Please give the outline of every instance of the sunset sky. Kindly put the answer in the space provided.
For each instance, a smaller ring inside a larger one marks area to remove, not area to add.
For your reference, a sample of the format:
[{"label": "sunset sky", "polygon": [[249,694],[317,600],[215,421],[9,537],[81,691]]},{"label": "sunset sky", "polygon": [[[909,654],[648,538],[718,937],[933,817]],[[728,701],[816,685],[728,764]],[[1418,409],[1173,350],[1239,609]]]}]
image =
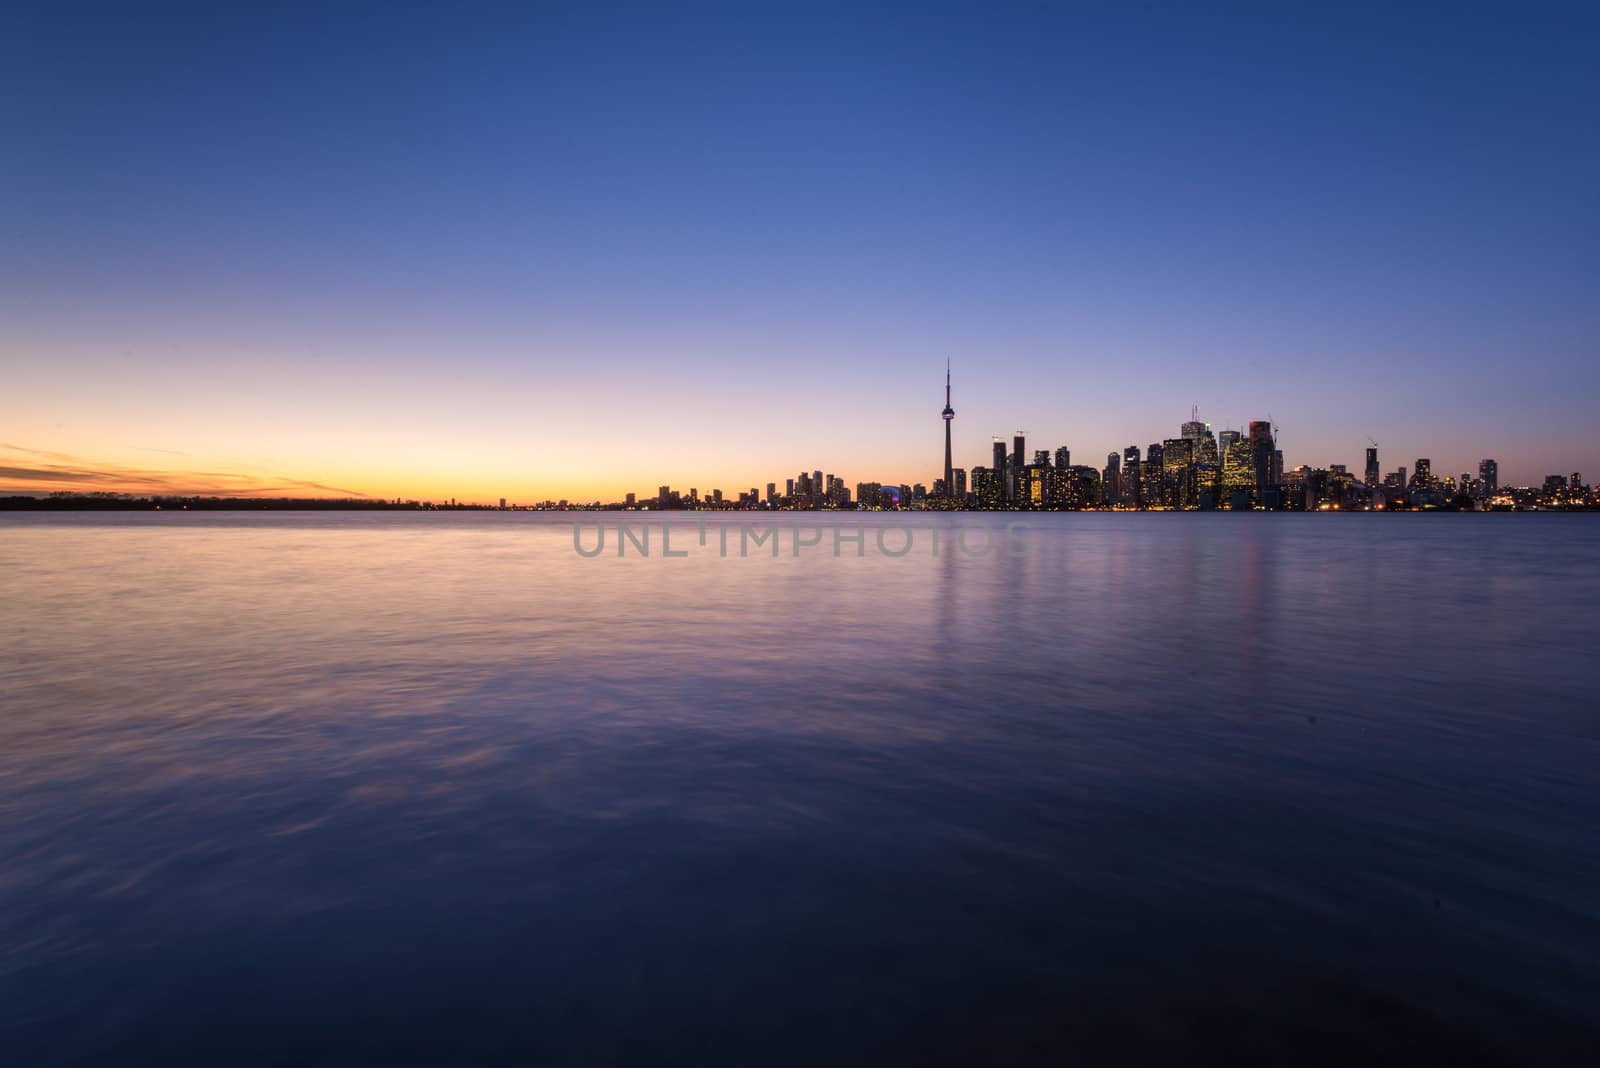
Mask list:
[{"label": "sunset sky", "polygon": [[1126,13],[1118,3],[866,14],[809,5],[496,7],[405,12],[390,6],[107,6],[22,5],[0,14],[0,493],[79,489],[490,499],[613,498],[665,484],[733,492],[817,467],[856,480],[931,483],[941,470],[944,361],[954,364],[957,466],[987,463],[991,436],[1027,429],[1030,449],[1070,445],[1076,463],[1176,435],[1192,404],[1218,429],[1272,416],[1288,465],[1360,464],[1370,434],[1386,471],[1429,455],[1437,474],[1459,474],[1497,456],[1504,483],[1575,470],[1600,479],[1600,134],[1600,5],[1414,8],[1275,5]]}]

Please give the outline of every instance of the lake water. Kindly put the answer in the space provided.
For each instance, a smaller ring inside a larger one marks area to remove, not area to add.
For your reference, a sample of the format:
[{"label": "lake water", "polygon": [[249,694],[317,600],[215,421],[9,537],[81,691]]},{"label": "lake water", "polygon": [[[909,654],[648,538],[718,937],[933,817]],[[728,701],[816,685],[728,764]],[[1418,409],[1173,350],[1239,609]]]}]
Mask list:
[{"label": "lake water", "polygon": [[[993,552],[930,551],[935,516],[803,516],[788,522],[868,528],[862,557],[851,542],[738,556],[737,520],[676,518],[672,558],[615,556],[615,515],[582,515],[587,548],[601,519],[612,537],[593,560],[574,552],[572,514],[160,514],[0,516],[0,1059],[8,1063],[582,1063],[1352,1062],[1561,1063],[1600,1038],[1600,700],[1600,517],[1580,515],[959,515],[957,523],[997,535]],[[905,557],[879,552],[876,528],[916,526]]]}]

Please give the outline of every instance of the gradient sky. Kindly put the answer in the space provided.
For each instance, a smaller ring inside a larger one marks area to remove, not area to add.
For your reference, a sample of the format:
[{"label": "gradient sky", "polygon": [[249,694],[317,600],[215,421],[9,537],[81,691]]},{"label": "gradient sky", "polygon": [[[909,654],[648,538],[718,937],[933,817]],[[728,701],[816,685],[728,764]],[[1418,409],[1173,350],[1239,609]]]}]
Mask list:
[{"label": "gradient sky", "polygon": [[652,493],[660,483],[735,491],[816,467],[856,480],[929,483],[941,472],[944,360],[954,362],[957,465],[986,464],[991,436],[1029,430],[1029,448],[1070,445],[1076,463],[1174,435],[1194,404],[1216,429],[1271,415],[1288,465],[1360,464],[1370,434],[1388,471],[1426,454],[1444,475],[1499,457],[1503,481],[1534,482],[1558,470],[1600,477],[1600,123],[1600,6],[1337,5],[935,7],[865,13],[816,5],[496,7],[407,11],[396,5],[6,5],[0,16],[0,491],[177,489],[514,500]]}]

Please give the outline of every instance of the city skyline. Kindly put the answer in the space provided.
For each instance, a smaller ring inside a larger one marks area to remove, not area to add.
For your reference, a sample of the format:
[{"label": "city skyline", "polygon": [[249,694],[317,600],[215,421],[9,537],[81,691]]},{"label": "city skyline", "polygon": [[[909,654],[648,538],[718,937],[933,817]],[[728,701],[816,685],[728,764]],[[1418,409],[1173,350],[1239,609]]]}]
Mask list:
[{"label": "city skyline", "polygon": [[[248,472],[209,471],[190,475],[157,467],[131,468],[112,466],[96,469],[83,458],[0,442],[0,495],[42,496],[52,493],[113,493],[140,496],[188,496],[449,501],[481,506],[513,501],[615,504],[650,497],[642,491],[642,483],[705,489],[707,501],[714,490],[732,500],[749,489],[774,488],[771,471],[760,472],[752,478],[659,479],[649,476],[627,482],[626,487],[596,492],[593,483],[565,493],[515,492],[476,496],[445,491],[434,493],[374,493],[319,481]],[[942,422],[945,430],[943,466],[935,476],[876,475],[849,477],[831,469],[826,476],[846,484],[874,483],[889,487],[925,486],[928,498],[964,498],[963,493],[977,492],[967,483],[985,464],[957,461],[952,442],[952,363],[947,360]],[[1195,441],[1194,463],[1199,463],[1199,434],[1210,436],[1213,463],[1222,468],[1228,435],[1238,439],[1260,427],[1268,427],[1281,463],[1284,451],[1276,440],[1279,424],[1272,420],[1243,420],[1240,428],[1220,427],[1199,418],[1198,406],[1193,406],[1178,433]],[[1364,483],[1376,462],[1379,478],[1414,469],[1417,461],[1396,464],[1385,449],[1368,436],[1361,464],[1295,456],[1282,470],[1345,468]],[[1480,457],[1469,464],[1436,463],[1426,456],[1440,482],[1457,483],[1456,474],[1481,476],[1483,465],[1491,465],[1500,486],[1539,487],[1555,476],[1553,471],[1522,480],[1502,476],[1499,459]],[[1134,443],[1100,453],[1092,447],[1078,452],[1079,461],[1125,457],[1173,441],[1162,432],[1147,444]],[[989,433],[989,471],[999,465],[1006,434]],[[1043,460],[1052,452],[1059,462],[1074,446],[1047,436],[1032,439],[1054,442],[1049,449],[1037,450]],[[1006,468],[1016,465],[1015,448],[1034,435],[1021,429],[1010,436],[1013,447],[1004,451]],[[945,481],[953,472],[958,479],[954,494],[947,491]],[[870,469],[870,464],[842,468],[859,473]]]},{"label": "city skyline", "polygon": [[[1071,461],[1071,445],[1027,451],[1028,430],[1017,430],[1008,450],[1004,436],[992,435],[990,465],[954,466],[952,445],[953,403],[951,360],[945,368],[943,465],[931,486],[921,480],[855,480],[818,467],[778,481],[725,491],[716,479],[683,489],[663,481],[654,495],[633,490],[609,496],[584,493],[511,502],[513,507],[738,508],[793,509],[902,507],[1013,510],[1063,510],[1089,508],[1185,510],[1266,510],[1358,509],[1529,504],[1591,505],[1592,493],[1579,472],[1552,474],[1525,485],[1501,479],[1498,459],[1484,458],[1457,478],[1446,465],[1434,472],[1431,456],[1384,471],[1380,444],[1369,436],[1359,476],[1347,463],[1288,465],[1272,419],[1250,420],[1245,430],[1215,429],[1193,406],[1177,437],[1108,451],[1103,468]],[[165,485],[146,474],[137,489],[109,491],[117,496],[142,498],[317,499],[390,503],[390,499],[312,482],[278,481],[272,488],[207,490]],[[487,507],[490,502],[441,494],[437,500],[396,496],[391,503],[448,507]],[[62,496],[109,492],[70,474],[61,480],[71,488],[46,491]],[[71,459],[0,444],[0,453],[11,451],[55,461]],[[0,496],[42,496],[39,485],[10,493],[0,484]],[[505,510],[509,498],[500,496],[496,506]],[[0,477],[20,470],[0,467]]]},{"label": "city skyline", "polygon": [[954,359],[962,412],[951,428],[954,467],[981,465],[993,436],[1023,429],[1087,457],[1163,439],[1193,405],[1218,429],[1272,417],[1297,458],[1360,470],[1367,439],[1457,473],[1495,455],[1508,482],[1536,483],[1554,469],[1600,470],[1595,363],[1599,146],[1591,134],[1600,11],[1434,12],[1347,7],[1214,21],[1199,13],[1014,9],[936,13],[634,12],[627,20],[552,8],[479,21],[444,12],[213,9],[200,18],[105,9],[88,18],[44,6],[19,11],[0,43],[0,147],[9,161],[0,215],[9,253],[0,262],[0,491],[123,490],[525,499],[623,493],[672,484],[760,485],[796,463],[931,484],[925,386],[934,361]]}]

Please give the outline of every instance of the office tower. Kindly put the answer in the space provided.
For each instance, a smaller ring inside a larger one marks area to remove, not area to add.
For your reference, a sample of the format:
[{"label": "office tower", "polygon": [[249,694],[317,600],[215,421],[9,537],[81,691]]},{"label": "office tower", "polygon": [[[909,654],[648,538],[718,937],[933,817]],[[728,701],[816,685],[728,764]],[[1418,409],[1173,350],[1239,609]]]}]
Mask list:
[{"label": "office tower", "polygon": [[1493,495],[1498,491],[1498,465],[1496,460],[1487,458],[1480,461],[1479,468],[1479,478],[1483,485],[1483,491],[1486,496]]},{"label": "office tower", "polygon": [[658,490],[658,506],[663,509],[667,507],[670,499],[670,487],[666,485],[661,485]]},{"label": "office tower", "polygon": [[1218,436],[1219,458],[1225,459],[1228,451],[1232,444],[1241,439],[1240,431],[1229,429],[1220,432]]},{"label": "office tower", "polygon": [[966,468],[953,468],[953,481],[952,494],[957,500],[965,501],[968,490]]},{"label": "office tower", "polygon": [[1011,491],[1009,467],[1005,444],[1002,439],[996,439],[993,443],[993,462],[991,470],[991,475],[997,483],[1000,498],[1004,500],[1010,500],[1012,495]]},{"label": "office tower", "polygon": [[1570,479],[1570,488],[1574,491],[1580,491],[1583,487],[1580,472],[1572,472]]},{"label": "office tower", "polygon": [[1146,458],[1143,464],[1141,477],[1143,502],[1146,507],[1159,507],[1167,504],[1164,492],[1163,446],[1159,443],[1153,443],[1146,449]]},{"label": "office tower", "polygon": [[1188,438],[1166,439],[1162,445],[1163,468],[1163,489],[1166,502],[1170,507],[1183,509],[1192,508],[1196,504],[1194,490],[1193,467],[1192,461],[1194,441]]},{"label": "office tower", "polygon": [[1191,442],[1190,448],[1191,462],[1213,464],[1217,462],[1217,441],[1208,424],[1196,418],[1182,424],[1180,436]]},{"label": "office tower", "polygon": [[1141,468],[1140,449],[1137,445],[1127,447],[1123,454],[1123,483],[1122,502],[1125,507],[1138,508],[1142,505]]},{"label": "office tower", "polygon": [[1365,480],[1369,487],[1377,487],[1381,480],[1377,446],[1373,446],[1366,449]]},{"label": "office tower", "polygon": [[1415,467],[1411,482],[1411,490],[1425,490],[1431,488],[1433,480],[1431,473],[1431,460],[1427,458],[1418,458],[1415,463]]},{"label": "office tower", "polygon": [[1250,421],[1249,426],[1249,437],[1255,486],[1255,502],[1258,506],[1266,504],[1266,490],[1276,484],[1273,477],[1275,446],[1270,421]]},{"label": "office tower", "polygon": [[1107,457],[1106,465],[1102,473],[1102,502],[1113,506],[1121,501],[1121,456],[1115,452],[1110,452]]},{"label": "office tower", "polygon": [[1071,466],[1070,448],[1064,445],[1057,448],[1054,455],[1054,465],[1058,470],[1065,469]]},{"label": "office tower", "polygon": [[1022,492],[1018,486],[1023,468],[1026,462],[1025,447],[1025,438],[1020,432],[1013,436],[1013,448],[1010,465],[1013,500],[1021,500]]},{"label": "office tower", "polygon": [[775,503],[777,495],[776,492],[776,485],[773,481],[766,484],[766,500],[770,503]]},{"label": "office tower", "polygon": [[1252,506],[1255,495],[1255,480],[1251,441],[1243,438],[1235,431],[1225,431],[1223,436],[1228,440],[1228,447],[1224,455],[1221,476],[1221,498],[1230,510],[1246,510]]},{"label": "office tower", "polygon": [[995,477],[992,469],[981,466],[972,468],[971,479],[972,490],[977,506],[984,509],[994,509],[1001,506],[1001,494],[998,481]]}]

